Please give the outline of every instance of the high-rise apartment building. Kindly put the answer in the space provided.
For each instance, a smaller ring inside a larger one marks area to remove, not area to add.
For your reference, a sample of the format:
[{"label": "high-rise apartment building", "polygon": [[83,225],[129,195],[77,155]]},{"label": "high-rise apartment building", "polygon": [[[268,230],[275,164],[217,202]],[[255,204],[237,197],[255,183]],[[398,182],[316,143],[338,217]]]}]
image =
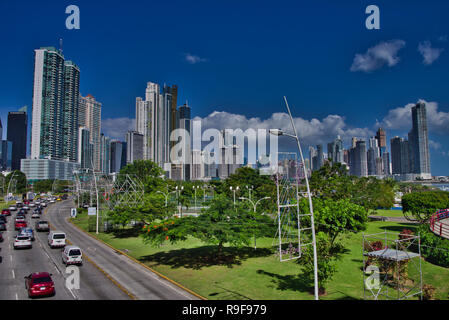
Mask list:
[{"label": "high-rise apartment building", "polygon": [[10,141],[5,140],[1,140],[0,157],[0,170],[3,171],[12,171],[12,142]]},{"label": "high-rise apartment building", "polygon": [[47,158],[60,160],[64,158],[63,151],[63,137],[64,117],[63,113],[64,109],[64,83],[65,79],[64,66],[64,58],[61,51],[51,47],[43,47],[35,51],[34,78],[32,119],[31,138],[31,159],[40,159]]},{"label": "high-rise apartment building", "polygon": [[409,135],[409,142],[411,145],[412,152],[410,156],[413,162],[413,173],[420,175],[424,178],[429,179],[431,178],[430,160],[428,136],[427,118],[426,107],[425,103],[419,101],[412,109],[412,129]]},{"label": "high-rise apartment building", "polygon": [[100,134],[100,162],[101,166],[100,171],[105,174],[110,174],[110,163],[111,155],[110,157],[111,147],[111,139],[105,136],[103,135],[105,134]]},{"label": "high-rise apartment building", "polygon": [[102,171],[101,156],[101,114],[102,104],[95,99],[92,95],[88,94],[87,97],[79,96],[79,109],[78,111],[79,127],[85,127],[89,130],[90,134],[90,142],[93,146],[93,150],[92,159],[95,172],[96,171]]},{"label": "high-rise apartment building", "polygon": [[8,152],[11,152],[11,162],[10,166],[11,170],[20,170],[21,160],[26,158],[27,129],[28,124],[27,113],[23,111],[16,112],[8,112],[7,133],[7,141],[10,141],[12,144],[12,150],[8,150]]},{"label": "high-rise apartment building", "polygon": [[93,161],[93,145],[91,142],[89,129],[86,127],[80,127],[79,129],[79,133],[78,144],[79,142],[78,151],[78,163],[80,164],[80,168],[85,169],[92,169]]},{"label": "high-rise apartment building", "polygon": [[62,146],[63,152],[62,157],[72,162],[77,161],[78,153],[77,151],[78,147],[79,125],[78,117],[79,107],[79,94],[80,72],[79,67],[71,61],[65,61],[64,66],[64,91],[63,114],[62,129],[63,127],[62,136]]},{"label": "high-rise apartment building", "polygon": [[366,142],[363,140],[357,140],[355,143],[355,149],[354,147],[350,149],[350,157],[349,161],[350,167],[350,174],[360,177],[364,177],[368,176],[368,166],[367,159]]},{"label": "high-rise apartment building", "polygon": [[126,159],[127,164],[133,163],[136,160],[142,160],[143,158],[143,142],[144,136],[141,134],[135,131],[129,131],[126,135],[127,153],[126,151],[127,157],[127,161]]}]

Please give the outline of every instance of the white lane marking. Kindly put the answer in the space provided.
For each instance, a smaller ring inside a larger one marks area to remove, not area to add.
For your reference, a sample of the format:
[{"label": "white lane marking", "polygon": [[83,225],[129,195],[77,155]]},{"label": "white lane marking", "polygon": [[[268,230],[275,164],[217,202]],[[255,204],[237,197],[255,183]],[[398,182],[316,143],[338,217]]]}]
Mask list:
[{"label": "white lane marking", "polygon": [[18,299],[18,293],[15,293],[15,297],[17,301]]},{"label": "white lane marking", "polygon": [[13,258],[11,254],[10,256],[10,260],[12,263]]},{"label": "white lane marking", "polygon": [[13,269],[10,271],[12,271],[12,275],[15,280],[15,273]]}]

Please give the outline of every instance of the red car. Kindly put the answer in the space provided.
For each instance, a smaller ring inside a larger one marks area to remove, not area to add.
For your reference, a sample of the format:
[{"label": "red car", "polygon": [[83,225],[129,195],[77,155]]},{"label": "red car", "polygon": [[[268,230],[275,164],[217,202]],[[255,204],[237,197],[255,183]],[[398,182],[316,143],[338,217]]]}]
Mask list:
[{"label": "red car", "polygon": [[30,203],[30,201],[28,200],[24,200],[23,204],[25,205],[29,205]]},{"label": "red car", "polygon": [[22,220],[17,220],[19,221],[15,221],[15,229],[16,231],[20,229],[21,228],[26,228],[27,226],[27,222]]},{"label": "red car", "polygon": [[55,292],[54,283],[51,277],[53,275],[46,272],[42,272],[38,273],[33,273],[25,277],[25,286],[28,292],[28,295],[30,298],[42,296],[54,296]]},{"label": "red car", "polygon": [[11,211],[8,209],[3,209],[2,211],[2,215],[9,216],[11,215]]}]

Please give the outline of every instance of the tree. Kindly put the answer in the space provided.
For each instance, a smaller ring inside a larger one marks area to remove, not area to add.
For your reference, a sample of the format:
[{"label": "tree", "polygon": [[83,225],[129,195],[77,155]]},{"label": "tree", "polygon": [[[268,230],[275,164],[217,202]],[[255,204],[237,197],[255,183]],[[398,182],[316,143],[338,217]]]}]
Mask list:
[{"label": "tree", "polygon": [[[327,284],[333,277],[337,270],[336,265],[336,257],[333,251],[333,246],[329,237],[323,232],[318,232],[316,235],[317,251],[318,279],[319,295],[325,294]],[[307,283],[310,287],[314,287],[314,271],[313,246],[306,246],[304,250],[301,258],[298,262],[303,266],[303,275],[305,278]]]},{"label": "tree", "polygon": [[132,207],[125,205],[118,206],[108,213],[108,217],[113,223],[122,225],[123,226],[133,221],[139,222],[140,224],[147,225],[154,223],[155,221],[159,221],[171,216],[174,211],[174,205],[169,203],[165,207],[165,197],[162,195],[154,192],[146,195],[145,194],[142,202],[136,206]]},{"label": "tree", "polygon": [[[314,216],[317,230],[326,233],[329,237],[331,246],[335,245],[335,241],[340,234],[351,233],[356,233],[366,229],[366,224],[368,220],[368,215],[365,209],[359,205],[353,203],[348,199],[335,200],[331,199],[316,199],[313,201],[314,211]],[[308,202],[303,199],[302,203],[302,211],[308,213]]]},{"label": "tree", "polygon": [[404,216],[410,220],[416,220],[422,223],[427,222],[430,218],[437,210],[449,208],[449,192],[443,191],[437,190],[439,191],[430,191],[416,192],[405,194],[402,198],[402,204],[403,208]]},{"label": "tree", "polygon": [[52,190],[53,180],[39,180],[41,181],[37,181],[33,184],[33,188],[34,192],[38,193],[42,193],[47,192]]},{"label": "tree", "polygon": [[[18,170],[15,170],[6,176],[5,185],[5,192],[6,190],[7,192],[9,183],[13,178],[16,182],[16,190],[14,190],[18,193],[25,193],[27,190],[27,182],[26,175],[22,172]],[[14,183],[14,181],[10,184]]]},{"label": "tree", "polygon": [[125,174],[134,175],[144,184],[145,192],[150,192],[162,189],[166,184],[163,178],[164,174],[163,170],[155,163],[150,160],[135,160],[132,164],[128,164],[120,170],[120,174]]},{"label": "tree", "polygon": [[220,259],[222,255],[224,245],[227,243],[233,246],[249,245],[254,235],[262,235],[273,231],[270,226],[274,226],[273,221],[266,216],[255,214],[251,211],[246,209],[240,202],[234,207],[233,201],[224,195],[217,195],[211,203],[210,207],[206,209],[197,217],[191,216],[179,219],[175,218],[163,220],[157,223],[144,227],[143,233],[144,241],[153,245],[161,245],[163,242],[168,241],[175,243],[179,241],[184,241],[190,236],[198,239],[206,243],[216,245],[217,247],[217,255]]}]

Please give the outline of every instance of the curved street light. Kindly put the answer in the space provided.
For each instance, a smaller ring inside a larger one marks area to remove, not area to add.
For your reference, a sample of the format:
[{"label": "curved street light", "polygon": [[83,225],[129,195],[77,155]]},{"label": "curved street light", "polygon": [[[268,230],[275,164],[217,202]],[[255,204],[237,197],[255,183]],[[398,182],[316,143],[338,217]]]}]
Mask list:
[{"label": "curved street light", "polygon": [[[303,169],[305,178],[306,185],[309,202],[309,209],[311,217],[312,242],[313,246],[314,260],[314,272],[315,300],[319,300],[318,285],[318,271],[317,256],[316,241],[313,210],[313,207],[310,189],[308,178],[305,166],[306,165],[302,165]],[[282,135],[290,137],[296,139],[301,161],[304,164],[304,159],[302,151],[301,146],[297,132],[286,97],[284,95],[284,100],[286,105],[291,122],[294,131],[294,135],[288,134],[284,132],[280,129],[269,129],[269,133],[278,136],[282,136]]]},{"label": "curved street light", "polygon": [[[256,208],[260,201],[264,200],[271,199],[271,197],[266,197],[262,198],[255,202],[248,198],[244,197],[241,197],[238,199],[243,200],[247,200],[253,205],[254,213],[256,213]],[[256,250],[256,235],[254,235],[255,248]]]}]

